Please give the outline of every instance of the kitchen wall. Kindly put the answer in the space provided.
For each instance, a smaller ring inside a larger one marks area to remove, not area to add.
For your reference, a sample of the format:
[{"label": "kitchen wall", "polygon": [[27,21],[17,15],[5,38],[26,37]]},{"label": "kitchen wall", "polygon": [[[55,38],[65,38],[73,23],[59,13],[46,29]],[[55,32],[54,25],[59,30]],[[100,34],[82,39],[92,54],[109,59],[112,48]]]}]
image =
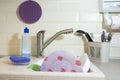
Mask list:
[{"label": "kitchen wall", "polygon": [[[20,48],[21,36],[23,33],[23,31],[24,27],[28,26],[30,30],[30,32],[32,39],[32,54],[35,55],[36,55],[36,35],[38,31],[42,30],[46,30],[45,35],[45,41],[57,32],[64,29],[73,28],[75,33],[75,31],[80,29],[94,34],[96,40],[100,40],[100,35],[103,29],[102,28],[102,16],[99,12],[98,0],[34,0],[37,2],[41,5],[42,9],[42,16],[40,19],[40,20],[33,24],[26,24],[19,20],[19,19],[16,12],[20,4],[26,0],[0,0],[0,43],[0,55],[20,55]],[[86,52],[84,48],[84,42],[82,37],[74,35],[75,34],[66,34],[61,36],[54,41],[45,49],[45,53],[48,54],[56,50],[66,50],[72,53],[81,55],[79,54]],[[119,48],[118,47],[116,54],[114,54],[114,49],[110,49],[112,53],[110,53],[111,57],[120,57],[119,50]]]}]

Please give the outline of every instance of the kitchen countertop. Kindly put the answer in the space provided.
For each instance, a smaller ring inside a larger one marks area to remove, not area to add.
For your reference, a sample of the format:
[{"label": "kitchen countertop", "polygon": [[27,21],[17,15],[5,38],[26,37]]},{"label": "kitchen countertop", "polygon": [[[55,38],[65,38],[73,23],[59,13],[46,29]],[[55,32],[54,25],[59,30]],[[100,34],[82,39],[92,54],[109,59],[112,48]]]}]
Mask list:
[{"label": "kitchen countertop", "polygon": [[[62,79],[71,80],[77,80],[81,79],[88,80],[91,78],[91,80],[104,80],[105,76],[95,65],[91,63],[91,72],[87,73],[83,73],[75,72],[77,73],[69,72],[41,72],[37,71],[37,72],[30,69],[28,69],[26,68],[30,65],[13,65],[11,61],[10,61],[8,56],[6,57],[0,58],[0,78],[4,78],[1,80],[5,80],[7,78],[9,79],[10,77],[10,80],[16,77],[18,79],[19,77],[19,80],[29,80],[27,79],[34,80],[32,79],[40,80],[38,79],[43,80],[64,80]],[[40,58],[32,57],[31,60],[30,64],[32,64],[40,60]]]}]

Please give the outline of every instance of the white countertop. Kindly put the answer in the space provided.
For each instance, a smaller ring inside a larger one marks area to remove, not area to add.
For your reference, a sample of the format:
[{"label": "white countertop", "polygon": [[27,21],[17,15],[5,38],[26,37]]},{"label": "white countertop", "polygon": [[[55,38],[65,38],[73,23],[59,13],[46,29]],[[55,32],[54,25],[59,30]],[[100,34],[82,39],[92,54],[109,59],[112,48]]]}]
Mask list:
[{"label": "white countertop", "polygon": [[[72,80],[72,78],[77,80],[78,79],[82,78],[86,78],[85,80],[87,80],[87,77],[89,80],[89,78],[99,80],[104,80],[105,76],[95,65],[91,63],[91,68],[92,72],[87,73],[83,73],[75,72],[76,73],[70,72],[42,72],[36,71],[38,72],[34,71],[30,70],[32,69],[28,69],[26,68],[30,65],[13,65],[11,61],[10,62],[9,57],[2,57],[4,58],[0,58],[0,76],[7,76],[5,75],[10,76],[11,76],[15,77],[13,76],[24,77],[32,77],[37,78],[35,77],[41,78],[42,76],[43,80],[47,79],[45,78],[48,77],[48,79],[46,80],[50,79],[49,80],[55,79],[58,80],[58,77],[63,79],[63,78],[68,79],[68,75],[70,78],[69,80]],[[30,63],[32,64],[40,60],[41,59],[33,57],[32,56],[31,61]]]}]

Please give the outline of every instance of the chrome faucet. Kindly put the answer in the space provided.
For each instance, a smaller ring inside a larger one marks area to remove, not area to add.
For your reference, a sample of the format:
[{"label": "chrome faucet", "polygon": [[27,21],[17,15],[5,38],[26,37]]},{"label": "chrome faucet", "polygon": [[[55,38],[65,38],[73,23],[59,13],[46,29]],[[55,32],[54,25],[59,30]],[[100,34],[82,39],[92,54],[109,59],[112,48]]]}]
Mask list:
[{"label": "chrome faucet", "polygon": [[70,29],[66,29],[58,32],[49,39],[44,43],[44,36],[45,30],[39,31],[37,34],[37,57],[41,57],[40,56],[44,57],[44,49],[54,40],[60,35],[63,34],[72,33],[73,31],[73,29],[71,27]]}]

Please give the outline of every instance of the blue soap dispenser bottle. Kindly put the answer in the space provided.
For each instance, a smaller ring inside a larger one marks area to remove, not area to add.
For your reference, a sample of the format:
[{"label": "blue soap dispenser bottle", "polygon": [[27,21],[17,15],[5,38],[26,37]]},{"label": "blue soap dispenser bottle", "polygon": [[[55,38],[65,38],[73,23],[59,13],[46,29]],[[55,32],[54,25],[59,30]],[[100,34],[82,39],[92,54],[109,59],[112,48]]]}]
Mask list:
[{"label": "blue soap dispenser bottle", "polygon": [[29,29],[26,27],[25,26],[24,33],[22,36],[22,45],[21,43],[22,48],[21,51],[22,57],[29,57],[30,59],[31,55],[31,38],[29,33]]}]

